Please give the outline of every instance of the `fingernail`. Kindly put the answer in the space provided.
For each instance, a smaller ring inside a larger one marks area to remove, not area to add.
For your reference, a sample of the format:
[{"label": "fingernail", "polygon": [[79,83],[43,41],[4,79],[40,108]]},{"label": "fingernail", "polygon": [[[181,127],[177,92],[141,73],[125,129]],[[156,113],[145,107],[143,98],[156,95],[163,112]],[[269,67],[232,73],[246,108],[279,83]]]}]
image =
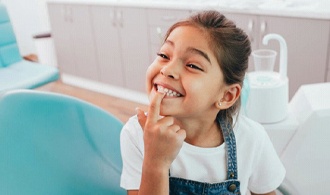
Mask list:
[{"label": "fingernail", "polygon": [[137,113],[139,112],[140,108],[138,107],[136,107],[135,110]]}]

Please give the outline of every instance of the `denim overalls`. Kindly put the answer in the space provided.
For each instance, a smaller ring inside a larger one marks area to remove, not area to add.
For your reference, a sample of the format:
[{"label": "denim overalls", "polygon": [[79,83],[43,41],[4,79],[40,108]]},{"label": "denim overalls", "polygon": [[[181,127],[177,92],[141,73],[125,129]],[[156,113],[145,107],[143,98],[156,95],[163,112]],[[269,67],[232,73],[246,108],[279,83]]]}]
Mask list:
[{"label": "denim overalls", "polygon": [[240,184],[237,178],[237,169],[236,146],[236,142],[234,133],[230,124],[226,124],[224,120],[217,116],[217,120],[221,127],[224,139],[226,145],[227,163],[227,180],[223,182],[219,183],[206,183],[195,181],[179,178],[171,177],[171,175],[169,179],[170,187],[170,194],[173,195],[216,195],[214,194],[221,195],[235,195],[240,194]]}]

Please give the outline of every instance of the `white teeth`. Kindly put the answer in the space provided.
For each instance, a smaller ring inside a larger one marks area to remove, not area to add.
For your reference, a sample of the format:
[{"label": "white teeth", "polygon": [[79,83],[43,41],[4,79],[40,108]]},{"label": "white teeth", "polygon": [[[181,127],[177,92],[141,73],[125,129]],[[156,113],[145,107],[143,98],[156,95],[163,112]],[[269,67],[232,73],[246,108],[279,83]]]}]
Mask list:
[{"label": "white teeth", "polygon": [[158,86],[157,90],[158,88],[158,92],[164,93],[165,92],[163,87],[162,86]]},{"label": "white teeth", "polygon": [[159,86],[158,84],[157,91],[161,93],[165,93],[167,97],[168,96],[172,96],[170,97],[175,96],[180,97],[181,95],[181,94],[169,89],[162,87],[164,86]]}]

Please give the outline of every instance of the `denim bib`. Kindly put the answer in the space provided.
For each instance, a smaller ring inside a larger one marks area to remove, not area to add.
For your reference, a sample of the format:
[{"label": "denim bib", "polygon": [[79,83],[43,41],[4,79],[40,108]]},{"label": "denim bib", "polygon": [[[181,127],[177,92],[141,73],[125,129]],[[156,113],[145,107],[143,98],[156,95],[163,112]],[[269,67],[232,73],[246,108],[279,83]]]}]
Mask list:
[{"label": "denim bib", "polygon": [[170,188],[169,186],[170,195],[216,195],[214,194],[221,195],[236,195],[240,194],[240,184],[237,178],[237,169],[236,146],[236,141],[234,133],[231,125],[226,123],[221,117],[217,117],[217,121],[220,125],[223,135],[226,146],[227,168],[227,177],[226,181],[218,183],[211,183],[201,182],[180,178],[172,177],[170,176],[169,180]]}]

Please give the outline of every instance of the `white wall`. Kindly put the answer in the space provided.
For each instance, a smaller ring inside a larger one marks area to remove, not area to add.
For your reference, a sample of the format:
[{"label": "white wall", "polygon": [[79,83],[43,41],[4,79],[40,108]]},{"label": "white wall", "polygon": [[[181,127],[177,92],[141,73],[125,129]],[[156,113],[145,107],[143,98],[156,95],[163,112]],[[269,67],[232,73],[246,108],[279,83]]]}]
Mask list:
[{"label": "white wall", "polygon": [[36,54],[36,50],[33,38],[34,35],[45,32],[49,31],[48,16],[46,12],[46,0],[0,0],[0,2],[4,4],[7,8],[16,36],[21,55],[24,56],[32,53]]}]

